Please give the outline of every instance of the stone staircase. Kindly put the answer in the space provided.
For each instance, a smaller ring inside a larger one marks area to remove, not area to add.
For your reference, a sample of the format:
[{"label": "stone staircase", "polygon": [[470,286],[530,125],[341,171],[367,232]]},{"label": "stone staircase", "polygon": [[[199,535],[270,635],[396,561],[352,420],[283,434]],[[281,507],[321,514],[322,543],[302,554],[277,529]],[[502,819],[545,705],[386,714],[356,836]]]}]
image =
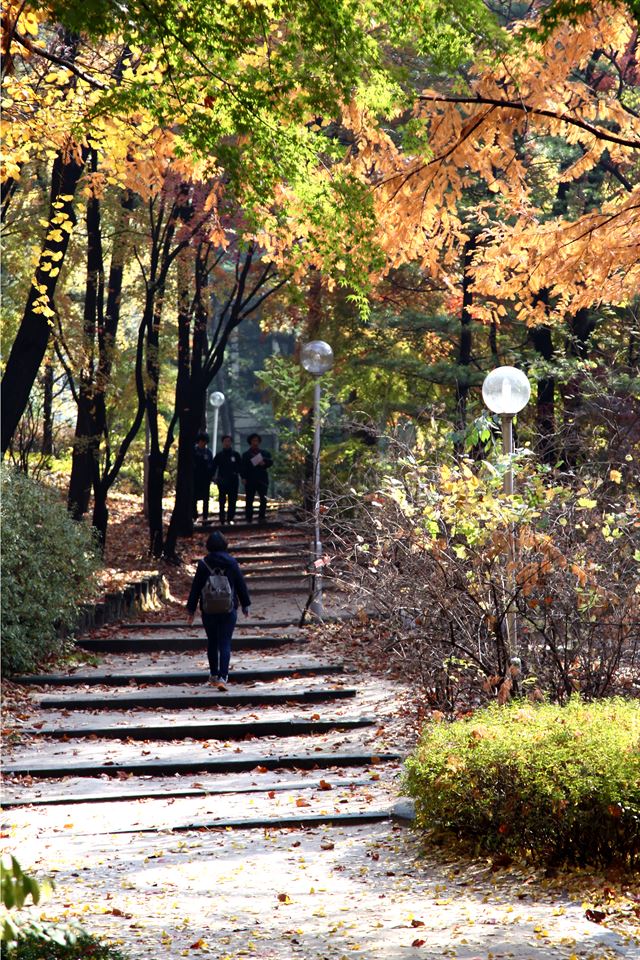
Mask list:
[{"label": "stone staircase", "polygon": [[[211,829],[367,823],[405,816],[396,799],[400,755],[381,731],[392,690],[350,682],[341,661],[310,655],[306,633],[297,626],[300,606],[294,595],[307,590],[308,543],[290,522],[248,529],[232,528],[233,551],[245,570],[252,595],[269,594],[270,619],[239,624],[234,639],[229,692],[220,692],[208,686],[203,628],[175,619],[123,623],[108,636],[81,637],[79,647],[100,656],[100,664],[78,668],[65,675],[51,674],[15,678],[33,692],[39,716],[22,727],[20,743],[5,759],[4,805],[14,818],[57,807],[84,831],[100,831],[95,809],[118,831]],[[225,795],[224,814],[214,800]],[[259,612],[262,601],[255,599],[252,608]]]}]

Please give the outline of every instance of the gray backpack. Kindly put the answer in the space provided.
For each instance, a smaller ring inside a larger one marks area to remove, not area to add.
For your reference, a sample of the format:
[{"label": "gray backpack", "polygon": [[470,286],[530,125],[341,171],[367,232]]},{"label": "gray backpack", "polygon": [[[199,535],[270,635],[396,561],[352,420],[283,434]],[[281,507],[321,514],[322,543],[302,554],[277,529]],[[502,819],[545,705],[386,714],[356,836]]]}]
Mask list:
[{"label": "gray backpack", "polygon": [[202,612],[206,614],[220,614],[232,612],[234,606],[233,602],[234,598],[231,584],[224,570],[217,568],[213,569],[203,560],[210,574],[201,592],[201,604]]}]

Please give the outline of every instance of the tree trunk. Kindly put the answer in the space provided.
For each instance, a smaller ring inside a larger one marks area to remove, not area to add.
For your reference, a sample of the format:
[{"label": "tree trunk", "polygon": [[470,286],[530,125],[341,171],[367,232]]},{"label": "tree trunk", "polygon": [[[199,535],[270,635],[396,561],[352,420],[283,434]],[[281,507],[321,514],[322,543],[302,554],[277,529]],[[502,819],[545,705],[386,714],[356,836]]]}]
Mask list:
[{"label": "tree trunk", "polygon": [[44,457],[53,455],[53,402],[54,370],[52,358],[46,358],[42,379],[43,385],[43,426],[41,451]]},{"label": "tree trunk", "polygon": [[[206,393],[202,370],[208,319],[208,292],[207,251],[200,245],[194,262],[196,295],[191,308],[189,293],[190,278],[187,268],[186,258],[182,256],[179,268],[178,352],[178,368],[176,386],[176,410],[179,420],[178,456],[174,507],[170,521],[163,553],[169,560],[175,557],[178,537],[193,535],[193,451],[198,430],[200,426],[202,395]],[[190,355],[189,342],[192,315],[194,319],[193,343]]]},{"label": "tree trunk", "polygon": [[470,312],[473,300],[471,289],[473,277],[470,271],[471,261],[476,245],[476,236],[474,233],[465,244],[463,255],[463,281],[462,288],[463,294],[458,355],[457,361],[458,371],[456,378],[456,427],[461,436],[456,443],[456,447],[460,453],[464,448],[464,440],[463,435],[467,425],[467,403],[469,388],[469,369],[472,351],[472,331],[471,326],[472,318]]},{"label": "tree trunk", "polygon": [[[564,430],[563,435],[564,459],[569,466],[575,466],[580,458],[582,447],[580,432],[583,413],[582,372],[578,371],[569,381],[563,391]],[[569,355],[579,360],[586,359],[588,352],[588,341],[596,326],[595,316],[586,308],[582,308],[569,320],[570,330],[570,336],[568,346]]]},{"label": "tree trunk", "polygon": [[109,427],[107,417],[106,394],[111,381],[111,371],[120,314],[124,268],[127,249],[126,234],[133,206],[133,194],[128,190],[122,195],[118,221],[114,230],[113,245],[107,288],[106,308],[104,316],[98,315],[98,365],[94,388],[95,422],[96,438],[104,438],[105,448],[104,465],[102,477],[97,461],[93,480],[94,508],[92,522],[104,550],[109,514],[107,507],[108,492],[118,475],[120,466],[111,471],[109,437]]},{"label": "tree trunk", "polygon": [[79,156],[64,160],[62,153],[58,154],[53,164],[48,222],[33,283],[29,292],[23,317],[8,358],[1,386],[1,446],[4,454],[26,408],[30,394],[48,345],[50,329],[49,320],[54,314],[53,302],[59,274],[68,248],[71,231],[76,222],[73,200],[85,163],[88,151],[83,147]]},{"label": "tree trunk", "polygon": [[[79,378],[78,407],[68,497],[68,507],[75,520],[81,519],[88,510],[92,483],[99,453],[100,433],[96,418],[95,387],[95,369],[96,337],[98,325],[102,323],[104,288],[104,270],[101,231],[100,203],[92,194],[87,201],[86,223],[87,227],[87,270],[83,322],[83,353]],[[92,150],[90,159],[91,173],[97,172],[97,153]]]},{"label": "tree trunk", "polygon": [[[540,455],[544,462],[552,464],[556,462],[558,455],[555,416],[555,378],[551,376],[542,376],[537,382],[536,419],[539,439],[538,444]],[[545,325],[540,325],[529,330],[529,338],[536,352],[547,362],[551,362],[554,357],[554,349],[551,328]]]},{"label": "tree trunk", "polygon": [[92,525],[95,530],[100,545],[103,551],[106,543],[106,539],[109,515],[107,501],[108,487],[102,483],[98,483],[94,488],[94,502],[92,520]]}]

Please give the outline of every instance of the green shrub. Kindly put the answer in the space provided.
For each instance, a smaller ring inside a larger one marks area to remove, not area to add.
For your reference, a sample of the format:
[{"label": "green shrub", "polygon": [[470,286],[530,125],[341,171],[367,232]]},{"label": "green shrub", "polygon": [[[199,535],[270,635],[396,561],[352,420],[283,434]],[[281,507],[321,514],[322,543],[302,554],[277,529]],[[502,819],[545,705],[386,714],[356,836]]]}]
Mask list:
[{"label": "green shrub", "polygon": [[55,492],[25,476],[17,470],[3,467],[1,475],[2,498],[1,507],[2,537],[2,669],[8,674],[32,670],[49,657],[61,654],[64,642],[57,633],[60,623],[72,628],[77,617],[76,602],[90,593],[94,571],[98,565],[98,557],[91,531],[84,525],[72,520]]},{"label": "green shrub", "polygon": [[9,960],[126,960],[125,955],[119,950],[86,933],[80,933],[71,943],[59,943],[51,941],[45,941],[37,935],[29,935],[22,937],[12,946],[3,948],[2,956]]},{"label": "green shrub", "polygon": [[78,936],[84,932],[75,922],[62,925],[44,922],[31,916],[22,909],[30,898],[33,904],[38,904],[43,897],[49,896],[53,889],[53,883],[47,879],[39,881],[29,874],[23,871],[19,863],[13,855],[4,854],[0,862],[0,956],[10,958],[16,956],[17,944],[24,942],[32,944],[38,948],[37,956],[47,959],[52,956],[51,951],[55,945],[67,946],[76,943]]},{"label": "green shrub", "polygon": [[574,698],[565,706],[524,703],[490,707],[460,721],[429,724],[406,768],[406,787],[416,801],[417,824],[421,829],[471,842],[478,851],[509,851],[550,862],[637,864],[640,854],[640,703],[615,699],[586,703]]}]

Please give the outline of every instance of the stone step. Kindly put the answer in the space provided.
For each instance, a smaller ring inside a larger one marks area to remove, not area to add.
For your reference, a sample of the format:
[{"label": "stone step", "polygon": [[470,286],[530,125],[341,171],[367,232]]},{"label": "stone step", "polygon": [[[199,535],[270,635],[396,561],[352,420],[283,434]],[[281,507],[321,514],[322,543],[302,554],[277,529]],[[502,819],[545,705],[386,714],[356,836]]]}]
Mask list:
[{"label": "stone step", "polygon": [[286,583],[294,582],[299,583],[303,581],[308,584],[308,575],[303,569],[297,568],[289,568],[285,570],[276,570],[264,571],[255,569],[243,571],[250,589],[254,589],[256,584],[270,583],[276,581]]},{"label": "stone step", "polygon": [[272,531],[287,531],[291,526],[291,521],[271,519],[263,524],[258,524],[256,520],[249,524],[243,519],[238,520],[230,526],[227,524],[221,526],[216,512],[215,517],[205,524],[201,522],[194,524],[194,533],[198,534],[218,531],[223,533],[226,537],[233,536],[239,533],[253,532],[258,534],[265,533]]},{"label": "stone step", "polygon": [[247,554],[236,557],[243,573],[249,569],[270,569],[273,567],[287,567],[301,564],[305,564],[309,562],[311,555],[309,551],[305,551],[298,554],[291,552],[287,553],[257,554],[253,557]]},{"label": "stone step", "polygon": [[[280,580],[267,584],[263,582],[255,584],[249,584],[251,594],[254,595],[270,594],[274,593],[281,594],[308,594],[310,589],[310,583],[308,578],[300,578],[300,583],[293,583]],[[335,588],[325,581],[323,588],[325,592],[331,591]]]},{"label": "stone step", "polygon": [[40,779],[59,779],[67,777],[99,777],[104,776],[117,777],[122,774],[149,776],[169,776],[201,772],[218,773],[238,773],[259,768],[268,770],[287,769],[324,769],[332,767],[368,766],[388,762],[399,762],[402,758],[398,753],[343,753],[333,752],[325,753],[316,752],[307,754],[291,754],[245,757],[193,758],[189,760],[143,760],[119,763],[105,763],[85,762],[58,764],[31,762],[4,765],[3,771],[6,776],[29,776]]},{"label": "stone step", "polygon": [[329,700],[355,698],[357,691],[351,688],[334,688],[328,687],[299,690],[257,690],[238,692],[210,692],[206,690],[198,694],[178,695],[153,691],[119,695],[76,697],[72,696],[43,698],[38,705],[43,709],[86,710],[127,710],[139,708],[181,709],[220,706],[237,706],[259,704],[267,705],[293,703],[317,703]]},{"label": "stone step", "polygon": [[[194,629],[186,620],[171,620],[169,621],[141,621],[123,622],[118,625],[119,630],[179,630]],[[262,621],[252,616],[250,626],[244,620],[240,620],[236,627],[236,632],[248,629],[270,629],[288,627],[297,627],[299,622],[291,619],[275,619]],[[329,621],[336,618],[325,618]]]},{"label": "stone step", "polygon": [[[95,638],[81,637],[76,642],[76,646],[91,652],[102,653],[145,653],[168,651],[179,652],[205,649],[208,643],[204,631],[198,636],[181,635],[169,636],[151,636],[99,637]],[[263,650],[308,642],[306,637],[239,635],[233,637],[232,646],[234,650]]]},{"label": "stone step", "polygon": [[310,540],[297,537],[298,538],[280,539],[276,542],[272,540],[268,540],[239,542],[232,542],[229,551],[232,556],[241,555],[245,555],[253,553],[257,556],[266,553],[298,553],[310,551]]},{"label": "stone step", "polygon": [[140,787],[119,790],[115,792],[103,791],[96,793],[33,795],[25,795],[23,790],[19,798],[0,800],[0,808],[5,809],[29,806],[50,806],[127,802],[135,800],[157,799],[162,800],[192,798],[202,798],[228,794],[235,795],[277,793],[286,791],[321,790],[328,790],[327,782],[331,789],[346,790],[353,787],[363,786],[371,787],[371,777],[348,780],[338,778],[330,779],[329,775],[321,780],[286,781],[265,786],[256,784],[242,787],[236,785],[195,788],[191,787],[180,788],[169,784],[165,787],[156,789]]},{"label": "stone step", "polygon": [[[134,684],[188,685],[205,683],[209,672],[197,671],[195,672],[165,673],[146,672],[121,674],[92,673],[28,675],[13,678],[13,683],[36,686],[68,686],[99,685],[125,687]],[[231,683],[260,682],[296,677],[343,674],[344,670],[344,663],[319,663],[315,664],[281,668],[237,670],[230,671],[229,678]]]},{"label": "stone step", "polygon": [[[277,815],[266,817],[220,820],[172,825],[170,832],[183,832],[211,830],[270,830],[286,828],[295,829],[304,829],[323,826],[357,826],[387,821],[400,818],[396,818],[393,807],[387,807],[382,809],[351,813],[328,813],[300,815]],[[146,827],[137,827],[120,830],[110,830],[108,835],[147,834],[163,832],[168,828]]]},{"label": "stone step", "polygon": [[192,721],[184,723],[139,724],[134,726],[117,725],[73,728],[59,727],[45,727],[28,730],[24,732],[38,738],[52,738],[66,741],[79,738],[131,740],[172,740],[191,739],[214,740],[239,740],[248,737],[289,737],[324,733],[337,729],[354,729],[376,725],[377,720],[372,717],[359,717],[350,719],[337,717],[329,719],[311,720],[305,718],[277,719],[237,722],[224,720],[211,722]]},{"label": "stone step", "polygon": [[273,573],[301,570],[306,569],[306,563],[302,558],[298,559],[290,555],[286,557],[281,557],[277,560],[270,560],[263,557],[254,557],[253,559],[245,557],[239,557],[238,561],[245,576],[250,573]]}]

